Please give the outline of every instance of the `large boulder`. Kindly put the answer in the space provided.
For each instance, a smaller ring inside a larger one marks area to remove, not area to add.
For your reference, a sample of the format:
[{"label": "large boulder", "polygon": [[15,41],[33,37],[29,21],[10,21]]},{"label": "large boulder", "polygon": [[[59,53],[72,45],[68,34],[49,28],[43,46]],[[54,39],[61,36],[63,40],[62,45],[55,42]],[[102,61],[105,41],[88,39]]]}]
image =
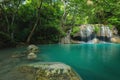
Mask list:
[{"label": "large boulder", "polygon": [[82,80],[78,74],[69,66],[65,64],[61,63],[51,62],[42,62],[38,63],[35,63],[23,65],[19,67],[19,72],[20,70],[21,74],[24,74],[28,76],[29,74],[31,76],[32,80]]}]

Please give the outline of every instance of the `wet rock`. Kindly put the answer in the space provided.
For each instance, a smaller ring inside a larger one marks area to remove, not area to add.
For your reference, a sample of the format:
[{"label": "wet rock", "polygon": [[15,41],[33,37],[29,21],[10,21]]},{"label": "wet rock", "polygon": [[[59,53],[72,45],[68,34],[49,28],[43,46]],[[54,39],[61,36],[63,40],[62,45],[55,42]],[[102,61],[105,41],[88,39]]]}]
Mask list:
[{"label": "wet rock", "polygon": [[24,53],[20,52],[16,51],[18,52],[14,52],[11,57],[13,58],[17,58],[24,57],[26,55]]},{"label": "wet rock", "polygon": [[37,58],[37,53],[39,52],[39,48],[35,45],[29,45],[27,48],[27,59],[29,60],[33,60]]},{"label": "wet rock", "polygon": [[112,37],[111,40],[112,43],[120,43],[120,38],[118,37]]},{"label": "wet rock", "polygon": [[65,44],[70,44],[71,43],[71,39],[70,34],[71,34],[71,30],[68,30],[66,34],[66,36],[61,39],[60,43]]},{"label": "wet rock", "polygon": [[99,39],[95,38],[92,40],[92,43],[99,43]]},{"label": "wet rock", "polygon": [[29,45],[27,48],[27,52],[30,53],[38,53],[39,52],[39,48],[35,45],[31,44],[33,45]]},{"label": "wet rock", "polygon": [[27,56],[27,59],[32,60],[37,58],[37,55],[36,54],[31,52],[31,54],[30,52]]},{"label": "wet rock", "polygon": [[33,45],[29,45],[25,51],[19,52],[20,51],[16,52],[15,52],[10,56],[13,58],[26,58],[30,60],[36,59],[37,57],[37,53],[39,52],[39,48],[37,46]]},{"label": "wet rock", "polygon": [[82,80],[80,76],[69,66],[65,64],[61,63],[50,62],[46,63],[48,62],[39,62],[41,63],[36,63],[23,65],[19,67],[19,71],[23,74],[27,74],[33,76],[34,78],[34,80]]},{"label": "wet rock", "polygon": [[84,41],[72,40],[71,39],[71,43],[74,44],[79,44],[86,43]]}]

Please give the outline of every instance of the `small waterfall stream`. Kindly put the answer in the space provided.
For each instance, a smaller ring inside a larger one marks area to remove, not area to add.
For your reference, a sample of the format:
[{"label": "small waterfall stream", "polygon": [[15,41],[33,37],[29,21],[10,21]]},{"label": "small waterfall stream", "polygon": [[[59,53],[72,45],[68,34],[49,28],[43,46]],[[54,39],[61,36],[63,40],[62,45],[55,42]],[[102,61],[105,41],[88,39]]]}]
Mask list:
[{"label": "small waterfall stream", "polygon": [[86,42],[91,40],[92,39],[93,29],[94,29],[93,26],[89,25],[83,25],[83,27],[82,25],[80,29],[81,41],[85,41]]},{"label": "small waterfall stream", "polygon": [[112,36],[112,32],[108,26],[102,26],[100,32],[101,30],[100,36],[100,40],[105,41],[109,41]]}]

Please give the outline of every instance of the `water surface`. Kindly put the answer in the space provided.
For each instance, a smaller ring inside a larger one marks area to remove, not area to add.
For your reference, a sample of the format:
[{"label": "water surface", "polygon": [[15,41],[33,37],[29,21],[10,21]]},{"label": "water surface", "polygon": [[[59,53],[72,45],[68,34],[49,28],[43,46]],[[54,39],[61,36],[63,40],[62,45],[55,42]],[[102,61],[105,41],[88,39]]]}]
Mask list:
[{"label": "water surface", "polygon": [[[38,55],[38,60],[32,62],[32,63],[35,62],[62,62],[67,64],[71,66],[83,79],[84,80],[120,80],[120,45],[118,44],[111,44],[105,43],[107,44],[59,44],[43,45],[39,45],[40,51]],[[24,75],[18,74],[17,73],[15,69],[15,67],[20,65],[22,64],[31,63],[31,61],[29,61],[25,58],[27,57],[21,58],[13,58],[11,57],[13,53],[20,53],[20,52],[25,50],[25,46],[24,48],[16,48],[10,49],[0,50],[0,80],[21,80],[19,79],[25,80]],[[33,79],[29,79],[27,80],[31,80]]]},{"label": "water surface", "polygon": [[39,58],[43,59],[43,61],[61,62],[65,63],[69,65],[80,75],[81,75],[84,80],[120,80],[120,45],[118,44],[109,44],[105,43],[107,44],[64,44],[46,45],[38,46],[40,47],[40,51]]}]

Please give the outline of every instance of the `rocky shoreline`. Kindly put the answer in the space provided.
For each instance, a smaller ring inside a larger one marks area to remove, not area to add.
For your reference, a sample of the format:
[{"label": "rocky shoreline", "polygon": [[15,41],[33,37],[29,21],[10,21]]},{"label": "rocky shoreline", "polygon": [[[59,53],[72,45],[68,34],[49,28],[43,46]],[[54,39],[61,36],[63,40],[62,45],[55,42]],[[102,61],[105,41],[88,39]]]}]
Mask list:
[{"label": "rocky shoreline", "polygon": [[69,66],[65,64],[57,62],[38,62],[40,63],[26,64],[19,67],[19,72],[20,70],[21,74],[24,74],[29,76],[29,75],[33,76],[31,77],[34,78],[34,80],[82,80],[80,76],[78,76],[78,74]]},{"label": "rocky shoreline", "polygon": [[[1,57],[0,62],[0,80],[82,80],[82,79],[70,66],[63,63],[57,62],[43,62],[39,60],[40,61],[36,61],[37,57],[37,54],[39,50],[37,46],[33,45],[29,45],[25,51],[17,53],[12,54],[4,55],[4,57]],[[32,52],[32,56],[31,54]]]}]

